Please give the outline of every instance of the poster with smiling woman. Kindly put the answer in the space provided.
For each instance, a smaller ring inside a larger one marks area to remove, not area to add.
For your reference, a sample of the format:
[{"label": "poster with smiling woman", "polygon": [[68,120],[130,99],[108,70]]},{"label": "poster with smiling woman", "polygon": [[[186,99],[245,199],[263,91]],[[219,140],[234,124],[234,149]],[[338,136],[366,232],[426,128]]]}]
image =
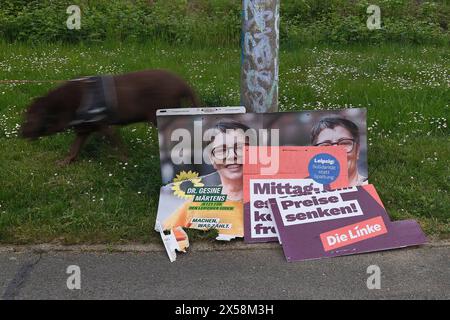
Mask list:
[{"label": "poster with smiling woman", "polygon": [[244,146],[249,143],[246,134],[250,128],[248,124],[258,127],[258,116],[253,114],[205,114],[201,115],[183,115],[158,117],[161,168],[163,184],[161,189],[157,220],[165,231],[178,227],[191,228],[203,230],[218,229],[218,240],[230,240],[244,235],[243,218],[243,162],[242,158]]},{"label": "poster with smiling woman", "polygon": [[[253,113],[237,114],[183,114],[158,116],[158,125],[162,182],[157,216],[156,220],[166,231],[179,227],[204,230],[217,229],[219,234],[218,240],[227,240],[244,236],[243,189],[243,151],[246,146],[314,146],[326,148],[338,147],[344,151],[347,161],[349,187],[367,183],[367,174],[366,109],[350,108],[339,110],[319,110],[257,114]],[[277,163],[279,159],[272,159],[276,155],[271,155],[264,163]]]}]

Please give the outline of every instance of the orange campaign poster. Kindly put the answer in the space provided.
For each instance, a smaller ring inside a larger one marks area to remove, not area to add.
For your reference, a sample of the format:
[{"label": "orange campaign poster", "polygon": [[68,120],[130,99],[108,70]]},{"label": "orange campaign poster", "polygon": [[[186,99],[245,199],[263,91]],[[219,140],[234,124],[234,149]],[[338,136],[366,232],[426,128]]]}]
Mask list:
[{"label": "orange campaign poster", "polygon": [[[267,201],[275,194],[300,195],[305,191],[329,190],[348,186],[347,153],[343,147],[301,147],[297,146],[275,147],[249,147],[245,150],[243,183],[244,195],[244,236],[246,243],[278,241],[276,226]],[[268,179],[277,180],[277,183],[263,184]],[[295,184],[289,183],[295,180]],[[258,188],[262,184],[264,188]],[[265,161],[270,158],[271,162]]]}]

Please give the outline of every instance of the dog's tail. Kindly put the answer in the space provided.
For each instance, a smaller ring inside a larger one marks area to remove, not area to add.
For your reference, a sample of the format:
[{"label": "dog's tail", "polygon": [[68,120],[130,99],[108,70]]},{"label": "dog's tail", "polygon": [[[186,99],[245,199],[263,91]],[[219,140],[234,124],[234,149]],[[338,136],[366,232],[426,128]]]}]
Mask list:
[{"label": "dog's tail", "polygon": [[188,86],[188,91],[186,95],[186,98],[188,98],[192,104],[192,107],[196,108],[200,107],[200,101],[197,95],[193,89],[189,87]]}]

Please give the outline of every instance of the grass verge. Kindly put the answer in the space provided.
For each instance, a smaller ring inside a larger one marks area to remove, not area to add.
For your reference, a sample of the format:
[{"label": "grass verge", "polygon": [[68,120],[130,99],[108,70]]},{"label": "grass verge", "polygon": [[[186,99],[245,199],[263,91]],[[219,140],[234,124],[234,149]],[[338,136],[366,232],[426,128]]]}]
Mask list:
[{"label": "grass verge", "polygon": [[[281,111],[294,110],[358,107],[368,107],[369,141],[369,179],[375,184],[393,219],[413,218],[418,220],[428,235],[440,238],[450,238],[450,143],[448,123],[450,112],[450,47],[384,45],[379,47],[358,46],[282,48],[280,56],[280,107]],[[19,244],[54,242],[65,244],[151,242],[160,240],[153,229],[158,201],[160,182],[157,131],[146,124],[136,124],[120,129],[131,152],[128,163],[121,163],[106,142],[96,137],[90,141],[75,164],[60,169],[54,163],[63,157],[74,135],[70,132],[42,139],[32,143],[17,138],[17,130],[21,120],[21,114],[33,97],[45,94],[54,83],[0,84],[0,243]],[[148,68],[166,68],[179,73],[195,87],[205,106],[239,105],[240,49],[235,47],[217,48],[168,46],[163,44],[135,44],[113,43],[94,46],[51,44],[29,45],[0,43],[0,79],[61,80],[96,74],[119,73]]]}]

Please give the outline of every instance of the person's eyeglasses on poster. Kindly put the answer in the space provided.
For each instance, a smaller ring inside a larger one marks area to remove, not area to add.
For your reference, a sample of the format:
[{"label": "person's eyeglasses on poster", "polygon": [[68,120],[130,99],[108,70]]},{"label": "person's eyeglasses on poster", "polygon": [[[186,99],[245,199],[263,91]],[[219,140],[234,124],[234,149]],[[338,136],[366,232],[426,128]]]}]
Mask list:
[{"label": "person's eyeglasses on poster", "polygon": [[355,144],[355,140],[353,139],[343,138],[336,141],[334,142],[329,140],[321,142],[314,144],[314,146],[343,146],[347,153],[351,153],[353,151]]},{"label": "person's eyeglasses on poster", "polygon": [[222,145],[224,146],[215,147],[212,151],[212,156],[216,158],[218,160],[222,160],[222,161],[230,157],[242,157],[243,155],[245,146],[248,146],[248,144],[242,143],[239,144],[237,143],[232,146]]}]

